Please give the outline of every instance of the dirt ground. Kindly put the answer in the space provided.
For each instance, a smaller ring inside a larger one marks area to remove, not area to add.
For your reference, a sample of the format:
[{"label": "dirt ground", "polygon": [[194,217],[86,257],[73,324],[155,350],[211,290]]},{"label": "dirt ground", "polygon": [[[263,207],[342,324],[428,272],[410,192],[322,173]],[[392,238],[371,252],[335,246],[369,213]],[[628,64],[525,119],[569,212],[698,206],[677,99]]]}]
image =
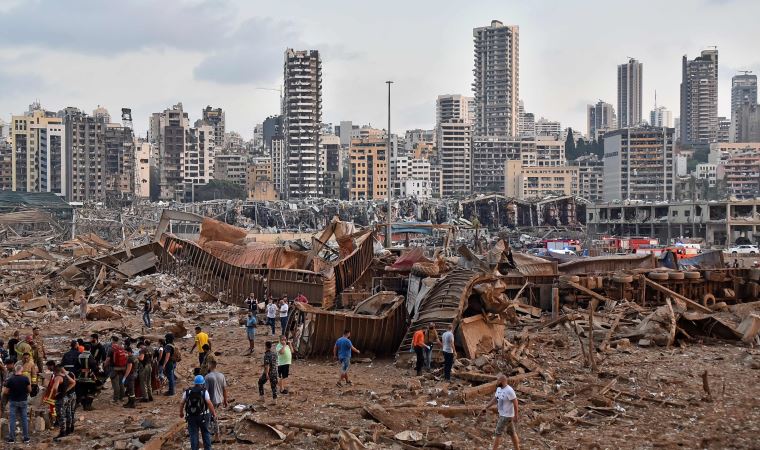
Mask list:
[{"label": "dirt ground", "polygon": [[[625,346],[598,354],[598,373],[585,366],[577,336],[561,326],[530,333],[523,353],[539,364],[548,377],[530,377],[514,384],[520,402],[519,433],[524,448],[570,449],[575,448],[624,449],[673,448],[745,449],[760,448],[760,350],[716,340],[686,343],[674,348]],[[497,416],[494,410],[479,416],[475,410],[451,418],[424,411],[445,406],[461,407],[460,392],[474,384],[457,378],[451,385],[437,380],[438,370],[417,379],[409,368],[395,366],[392,357],[351,365],[353,386],[338,388],[338,364],[328,359],[295,359],[291,369],[289,393],[273,402],[269,393],[262,403],[256,390],[267,328],[259,325],[254,357],[246,356],[245,328],[237,325],[238,313],[232,313],[226,318],[214,313],[212,321],[198,321],[209,333],[220,363],[219,369],[228,378],[231,407],[220,412],[222,431],[214,448],[361,449],[338,436],[340,429],[350,431],[367,448],[422,448],[423,442],[403,444],[393,439],[394,433],[362,412],[364,407],[380,404],[405,429],[421,432],[424,441],[439,448],[474,449],[489,448]],[[34,449],[141,448],[142,444],[133,438],[110,440],[103,438],[138,433],[149,425],[164,430],[180,430],[157,448],[189,449],[189,440],[179,417],[179,395],[171,398],[158,395],[153,403],[138,403],[137,409],[131,411],[111,402],[110,384],[94,402],[94,411],[77,410],[78,430],[58,444],[51,441],[57,430],[32,434]],[[237,441],[232,430],[243,415],[230,409],[235,405],[253,405],[253,418],[277,425],[286,437],[283,442],[257,430],[254,444]],[[43,327],[48,353],[65,351],[67,340],[84,335],[79,321],[59,321]],[[178,340],[185,356],[178,370],[178,392],[189,385],[195,356],[188,353],[193,341],[190,337]],[[497,353],[478,363],[485,373],[509,368],[505,358]],[[508,329],[508,340],[516,345],[526,339],[521,329],[541,323],[536,318]],[[135,337],[142,334],[138,313],[123,320]],[[316,431],[288,426],[294,422],[314,424],[331,430]],[[485,404],[489,396],[481,396],[466,403],[477,408]],[[702,384],[705,370],[712,398],[708,398]],[[2,331],[6,341],[12,331],[8,328]],[[185,324],[189,330],[198,323],[192,320]],[[508,438],[501,448],[512,448]]]}]

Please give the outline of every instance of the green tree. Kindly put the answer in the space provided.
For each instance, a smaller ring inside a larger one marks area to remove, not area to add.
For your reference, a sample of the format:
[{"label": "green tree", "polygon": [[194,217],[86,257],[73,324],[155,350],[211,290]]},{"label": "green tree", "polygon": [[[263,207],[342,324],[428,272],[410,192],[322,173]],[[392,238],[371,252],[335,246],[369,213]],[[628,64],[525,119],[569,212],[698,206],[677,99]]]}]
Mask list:
[{"label": "green tree", "polygon": [[577,153],[575,140],[573,134],[572,128],[568,128],[568,133],[566,138],[565,147],[566,159],[571,160],[575,159],[579,156]]}]

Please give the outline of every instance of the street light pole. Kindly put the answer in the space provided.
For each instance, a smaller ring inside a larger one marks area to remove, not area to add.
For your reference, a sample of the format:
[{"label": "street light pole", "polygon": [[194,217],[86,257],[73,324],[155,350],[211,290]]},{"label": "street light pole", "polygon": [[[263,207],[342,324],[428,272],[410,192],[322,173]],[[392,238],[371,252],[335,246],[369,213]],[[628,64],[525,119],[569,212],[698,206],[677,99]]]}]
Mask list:
[{"label": "street light pole", "polygon": [[392,193],[391,170],[391,100],[391,85],[394,81],[386,81],[388,88],[388,116],[387,139],[387,213],[386,236],[386,247],[390,248],[392,245],[391,218],[392,212]]}]

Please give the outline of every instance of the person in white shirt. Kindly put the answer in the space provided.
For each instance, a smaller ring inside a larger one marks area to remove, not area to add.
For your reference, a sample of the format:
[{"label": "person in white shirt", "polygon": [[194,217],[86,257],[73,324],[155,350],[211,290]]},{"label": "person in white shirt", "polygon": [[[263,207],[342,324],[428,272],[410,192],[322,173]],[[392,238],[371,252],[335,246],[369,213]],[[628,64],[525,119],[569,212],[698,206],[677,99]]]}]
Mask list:
[{"label": "person in white shirt", "polygon": [[494,396],[482,410],[483,413],[496,402],[499,416],[494,435],[493,450],[498,449],[501,443],[502,437],[505,431],[509,433],[515,450],[520,450],[520,443],[516,428],[516,424],[518,420],[518,403],[515,392],[511,386],[509,386],[507,377],[503,374],[500,374],[497,379],[497,388]]},{"label": "person in white shirt", "polygon": [[281,327],[281,334],[286,336],[286,329],[288,318],[289,304],[288,306],[287,296],[280,300],[279,315]]},{"label": "person in white shirt", "polygon": [[456,354],[454,336],[453,332],[454,328],[454,323],[448,325],[448,330],[444,332],[441,339],[442,343],[442,350],[444,358],[444,380],[451,382],[451,371],[454,363],[454,359]]},{"label": "person in white shirt", "polygon": [[267,324],[271,329],[271,334],[275,336],[275,329],[278,307],[274,300],[270,299],[270,301],[266,308]]}]

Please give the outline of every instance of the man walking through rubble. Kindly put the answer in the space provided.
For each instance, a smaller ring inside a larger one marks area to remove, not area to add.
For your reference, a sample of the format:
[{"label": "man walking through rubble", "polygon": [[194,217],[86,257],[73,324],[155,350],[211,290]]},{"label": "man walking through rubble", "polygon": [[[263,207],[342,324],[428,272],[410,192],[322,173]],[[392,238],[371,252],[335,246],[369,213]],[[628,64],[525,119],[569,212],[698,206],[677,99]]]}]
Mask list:
[{"label": "man walking through rubble", "polygon": [[184,391],[182,397],[182,401],[180,405],[180,417],[186,419],[191,446],[191,450],[199,450],[199,432],[201,436],[204,446],[204,450],[212,450],[212,445],[211,436],[208,428],[209,420],[209,412],[212,420],[216,418],[216,412],[208,391],[204,386],[205,380],[203,376],[197,375],[194,379],[194,386]]},{"label": "man walking through rubble", "polygon": [[199,364],[202,364],[206,356],[207,352],[204,346],[208,345],[210,350],[209,338],[208,334],[202,331],[202,328],[199,326],[195,326],[195,339],[191,352],[197,347],[198,351],[198,358]]},{"label": "man walking through rubble", "polygon": [[287,296],[283,296],[283,298],[280,303],[279,311],[279,315],[281,328],[281,334],[286,336],[286,328],[288,320],[289,306]]},{"label": "man walking through rubble", "polygon": [[342,387],[342,381],[345,379],[347,385],[353,385],[349,379],[348,375],[352,353],[360,354],[360,351],[354,347],[350,339],[350,330],[345,330],[343,336],[336,341],[333,351],[334,357],[340,361],[340,378],[337,384],[338,387]]},{"label": "man walking through rubble", "polygon": [[452,322],[448,327],[447,331],[442,334],[442,351],[444,359],[444,380],[451,382],[451,373],[454,362],[455,354],[456,354],[454,336],[453,332],[454,330],[454,325]]},{"label": "man walking through rubble", "polygon": [[249,344],[248,355],[252,355],[254,351],[255,337],[257,321],[256,317],[254,312],[249,311],[246,321],[246,329],[247,337]]},{"label": "man walking through rubble", "polygon": [[520,450],[520,443],[516,428],[516,424],[518,420],[518,402],[513,388],[509,386],[507,377],[503,374],[500,374],[497,379],[497,388],[494,396],[483,409],[481,412],[485,412],[496,403],[499,415],[494,435],[493,450],[497,450],[500,446],[503,435],[505,431],[510,435],[515,450]]},{"label": "man walking through rubble", "polygon": [[276,331],[275,330],[276,319],[278,311],[278,308],[274,300],[270,298],[266,310],[267,321],[267,325],[271,328],[271,335],[274,336]]},{"label": "man walking through rubble", "polygon": [[152,294],[149,294],[145,296],[143,304],[143,317],[142,315],[143,322],[146,328],[151,329],[151,322],[150,315],[152,311],[153,307],[153,303]]},{"label": "man walking through rubble", "polygon": [[415,368],[417,376],[421,376],[424,363],[424,355],[425,351],[429,348],[425,343],[425,333],[422,329],[418,329],[413,335],[412,348],[415,353],[416,357],[416,363]]}]

